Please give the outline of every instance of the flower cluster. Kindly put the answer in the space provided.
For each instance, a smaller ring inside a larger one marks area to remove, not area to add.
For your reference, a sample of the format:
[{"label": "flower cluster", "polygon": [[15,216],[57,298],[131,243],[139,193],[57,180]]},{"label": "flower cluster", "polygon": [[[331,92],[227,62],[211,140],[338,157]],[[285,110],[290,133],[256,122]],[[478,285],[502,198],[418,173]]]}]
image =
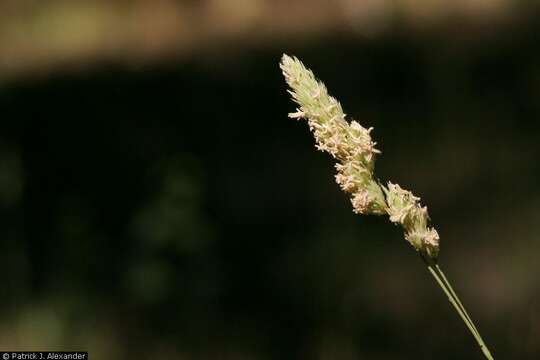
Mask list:
[{"label": "flower cluster", "polygon": [[328,94],[325,85],[317,80],[312,72],[306,68],[298,59],[284,55],[281,64],[281,68],[287,82],[291,89],[289,92],[299,107],[295,113],[289,114],[290,117],[298,119],[307,119],[310,129],[313,133],[319,150],[327,152],[333,156],[338,162],[336,166],[337,172],[336,181],[344,191],[351,194],[351,200],[355,212],[363,214],[384,214],[386,206],[382,189],[373,177],[375,154],[379,153],[370,135],[371,129],[366,129],[353,120],[350,124],[345,120],[345,115],[339,102]]},{"label": "flower cluster", "polygon": [[425,207],[421,207],[418,198],[408,191],[403,190],[397,185],[389,183],[388,188],[380,185],[373,175],[375,156],[381,152],[376,149],[370,134],[372,128],[366,129],[355,121],[348,122],[340,104],[336,99],[329,95],[325,85],[317,80],[312,72],[303,65],[297,58],[283,55],[280,66],[290,88],[289,92],[294,100],[299,106],[296,112],[288,115],[292,118],[307,120],[310,129],[314,134],[317,149],[331,154],[337,161],[336,167],[337,171],[336,181],[344,192],[349,193],[354,212],[361,214],[388,214],[392,222],[401,225],[405,232],[405,239],[420,253],[434,259],[437,257],[439,246],[438,242],[439,238],[436,230],[427,226],[429,218]]},{"label": "flower cluster", "polygon": [[422,207],[419,203],[420,198],[416,197],[409,191],[402,189],[399,185],[389,182],[388,187],[385,191],[388,206],[387,211],[391,222],[399,224],[403,227],[405,234],[405,239],[416,249],[431,258],[437,258],[439,249],[439,235],[435,229],[428,227],[429,217],[426,207]]}]

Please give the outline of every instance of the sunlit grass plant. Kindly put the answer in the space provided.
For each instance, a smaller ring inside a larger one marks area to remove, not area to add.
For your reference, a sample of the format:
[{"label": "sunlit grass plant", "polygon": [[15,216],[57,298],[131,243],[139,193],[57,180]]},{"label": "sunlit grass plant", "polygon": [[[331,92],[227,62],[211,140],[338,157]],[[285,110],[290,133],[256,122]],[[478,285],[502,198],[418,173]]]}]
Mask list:
[{"label": "sunlit grass plant", "polygon": [[343,191],[349,194],[354,212],[360,214],[388,215],[391,222],[403,228],[405,238],[419,254],[430,272],[470,331],[487,359],[493,359],[479,332],[438,263],[439,245],[439,236],[436,230],[430,226],[427,208],[420,205],[420,198],[390,182],[384,185],[374,176],[374,165],[376,156],[380,153],[370,135],[372,128],[367,129],[355,121],[347,121],[340,103],[328,93],[324,84],[316,79],[313,73],[302,64],[297,58],[283,55],[280,66],[290,88],[289,93],[298,105],[297,111],[288,115],[292,118],[306,120],[315,138],[317,149],[329,153],[336,161],[336,181]]}]

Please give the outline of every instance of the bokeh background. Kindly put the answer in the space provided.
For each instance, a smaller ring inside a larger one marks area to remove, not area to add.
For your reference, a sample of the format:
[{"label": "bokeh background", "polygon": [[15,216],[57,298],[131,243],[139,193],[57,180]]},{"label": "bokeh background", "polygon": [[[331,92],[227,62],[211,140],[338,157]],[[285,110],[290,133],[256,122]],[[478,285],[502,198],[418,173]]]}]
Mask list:
[{"label": "bokeh background", "polygon": [[203,0],[197,1],[149,0],[1,0],[0,13],[0,350],[88,350],[92,359],[164,358],[169,359],[479,359],[483,357],[466,329],[397,227],[382,218],[356,216],[333,180],[332,160],[316,150],[306,125],[286,118],[293,109],[277,64],[283,51],[300,57],[326,84],[351,116],[370,127],[383,152],[376,165],[379,178],[395,181],[422,197],[441,236],[441,261],[497,359],[540,359],[540,285],[539,281],[540,183],[540,8],[535,1],[499,0]]}]

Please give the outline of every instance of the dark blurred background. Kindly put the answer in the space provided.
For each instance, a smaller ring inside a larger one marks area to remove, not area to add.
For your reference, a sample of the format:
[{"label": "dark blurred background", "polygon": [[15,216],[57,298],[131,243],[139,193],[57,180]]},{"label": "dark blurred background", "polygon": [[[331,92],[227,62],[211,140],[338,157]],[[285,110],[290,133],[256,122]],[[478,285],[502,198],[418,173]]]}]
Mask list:
[{"label": "dark blurred background", "polygon": [[376,164],[378,177],[394,181],[422,197],[441,236],[441,262],[497,359],[540,359],[540,290],[538,261],[540,222],[540,85],[539,8],[534,1],[500,0],[441,1],[437,0],[219,0],[193,1],[153,0],[79,1],[1,0],[0,13],[0,350],[88,350],[92,359],[162,358],[171,359],[482,359],[471,336],[400,231],[385,218],[356,216],[333,180],[332,159],[315,150],[307,125],[286,118],[293,109],[277,64],[283,52],[300,57],[322,79],[350,116],[375,129],[373,134],[383,153]]}]

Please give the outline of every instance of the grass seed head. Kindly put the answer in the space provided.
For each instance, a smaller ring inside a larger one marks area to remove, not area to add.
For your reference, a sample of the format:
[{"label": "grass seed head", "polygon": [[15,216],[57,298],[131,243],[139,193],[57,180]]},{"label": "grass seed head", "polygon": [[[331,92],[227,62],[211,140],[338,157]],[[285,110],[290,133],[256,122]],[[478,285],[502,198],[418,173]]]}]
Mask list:
[{"label": "grass seed head", "polygon": [[337,162],[336,166],[337,174],[335,178],[341,189],[350,195],[353,211],[359,214],[389,215],[391,222],[402,225],[405,233],[405,238],[418,252],[436,260],[439,250],[439,237],[435,229],[427,227],[429,219],[427,208],[419,206],[419,198],[395,184],[389,183],[387,188],[382,187],[374,177],[374,167],[376,155],[380,153],[370,135],[372,128],[367,129],[355,121],[348,122],[341,105],[335,98],[329,95],[326,86],[316,79],[312,71],[306,68],[299,59],[283,54],[280,67],[290,88],[289,92],[298,106],[297,111],[288,116],[300,120],[306,120],[315,139],[317,149],[329,153]]}]

